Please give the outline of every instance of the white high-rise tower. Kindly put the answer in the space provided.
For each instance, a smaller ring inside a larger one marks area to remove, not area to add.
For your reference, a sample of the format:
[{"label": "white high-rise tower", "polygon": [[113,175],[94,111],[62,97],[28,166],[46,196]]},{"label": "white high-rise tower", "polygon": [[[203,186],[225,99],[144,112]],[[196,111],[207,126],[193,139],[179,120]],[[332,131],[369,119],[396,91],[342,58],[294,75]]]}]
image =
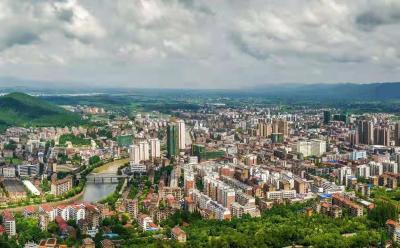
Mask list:
[{"label": "white high-rise tower", "polygon": [[139,144],[139,153],[140,161],[145,161],[149,160],[149,145],[147,141],[141,141]]},{"label": "white high-rise tower", "polygon": [[152,139],[149,139],[150,145],[150,156],[152,159],[157,158],[161,157],[160,156],[160,140],[156,138]]},{"label": "white high-rise tower", "polygon": [[129,148],[130,162],[134,164],[139,164],[140,160],[140,156],[139,147],[138,145],[131,145]]},{"label": "white high-rise tower", "polygon": [[178,126],[178,131],[179,129],[178,135],[179,135],[178,139],[179,143],[179,148],[180,150],[184,150],[186,147],[186,135],[185,122],[183,120],[179,120],[178,122],[177,120]]}]

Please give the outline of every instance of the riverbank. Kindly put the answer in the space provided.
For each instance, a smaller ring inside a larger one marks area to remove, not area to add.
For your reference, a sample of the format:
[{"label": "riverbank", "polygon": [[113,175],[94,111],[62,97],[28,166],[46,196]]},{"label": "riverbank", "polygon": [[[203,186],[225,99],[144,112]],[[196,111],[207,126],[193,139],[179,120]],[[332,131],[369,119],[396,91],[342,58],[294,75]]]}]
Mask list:
[{"label": "riverbank", "polygon": [[34,204],[23,206],[11,208],[0,209],[0,213],[1,213],[5,211],[16,212],[23,212],[24,209],[28,207],[32,207],[36,210],[38,210],[39,206],[45,204],[47,204],[51,206],[56,206],[66,204],[64,205],[71,204],[78,201],[82,198],[84,194],[84,190],[82,190],[82,192],[67,199],[61,200],[62,201],[47,202],[38,204]]},{"label": "riverbank", "polygon": [[[37,210],[40,205],[47,204],[54,206],[66,204],[70,204],[75,202],[83,200],[87,187],[87,186],[86,182],[83,187],[82,191],[75,195],[63,200],[46,202],[40,203],[30,204],[22,206],[7,208],[0,209],[0,213],[4,211],[21,212],[26,208],[29,207],[33,207]],[[123,166],[130,161],[129,160],[128,158],[124,158],[126,159],[121,159],[113,161],[108,162],[97,167],[94,165],[97,168],[91,169],[93,170],[87,169],[89,172],[87,173],[117,173],[118,169],[119,168]],[[95,172],[96,169],[99,169],[100,172]]]}]

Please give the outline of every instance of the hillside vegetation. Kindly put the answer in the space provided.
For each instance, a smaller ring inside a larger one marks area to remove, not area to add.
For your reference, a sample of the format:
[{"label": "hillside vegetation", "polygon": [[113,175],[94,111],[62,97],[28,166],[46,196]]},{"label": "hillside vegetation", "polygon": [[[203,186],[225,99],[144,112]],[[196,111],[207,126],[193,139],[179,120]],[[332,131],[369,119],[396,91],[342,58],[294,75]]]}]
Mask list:
[{"label": "hillside vegetation", "polygon": [[41,99],[22,93],[11,93],[4,96],[0,97],[0,130],[3,131],[8,127],[13,126],[21,126],[25,127],[36,126],[56,126],[77,125],[82,123],[80,116]]}]

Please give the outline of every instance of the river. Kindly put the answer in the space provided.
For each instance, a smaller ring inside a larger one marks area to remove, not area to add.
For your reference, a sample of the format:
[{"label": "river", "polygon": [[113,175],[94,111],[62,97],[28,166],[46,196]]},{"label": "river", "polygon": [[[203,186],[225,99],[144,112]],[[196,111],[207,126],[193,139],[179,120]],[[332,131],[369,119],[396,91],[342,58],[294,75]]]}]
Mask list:
[{"label": "river", "polygon": [[95,202],[99,201],[103,199],[109,195],[114,192],[117,186],[117,183],[112,183],[114,184],[108,183],[103,184],[101,183],[87,183],[83,196],[83,201],[88,202]]},{"label": "river", "polygon": [[[83,201],[88,202],[95,202],[99,201],[103,199],[109,195],[114,192],[117,186],[117,183],[87,183],[84,192],[82,199]],[[122,160],[117,160],[106,164],[96,169],[95,170],[93,174],[99,174],[106,173],[108,174],[113,173],[117,174],[118,168],[124,165],[129,160],[125,159],[120,159]]]}]

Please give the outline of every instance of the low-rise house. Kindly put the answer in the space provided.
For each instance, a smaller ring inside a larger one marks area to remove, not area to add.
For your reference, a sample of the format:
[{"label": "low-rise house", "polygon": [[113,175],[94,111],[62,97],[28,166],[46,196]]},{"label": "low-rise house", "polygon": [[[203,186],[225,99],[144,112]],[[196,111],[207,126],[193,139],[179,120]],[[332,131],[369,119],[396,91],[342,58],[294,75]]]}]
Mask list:
[{"label": "low-rise house", "polygon": [[175,227],[171,229],[171,237],[175,240],[179,242],[186,242],[187,236],[185,232],[180,228],[179,227]]}]

